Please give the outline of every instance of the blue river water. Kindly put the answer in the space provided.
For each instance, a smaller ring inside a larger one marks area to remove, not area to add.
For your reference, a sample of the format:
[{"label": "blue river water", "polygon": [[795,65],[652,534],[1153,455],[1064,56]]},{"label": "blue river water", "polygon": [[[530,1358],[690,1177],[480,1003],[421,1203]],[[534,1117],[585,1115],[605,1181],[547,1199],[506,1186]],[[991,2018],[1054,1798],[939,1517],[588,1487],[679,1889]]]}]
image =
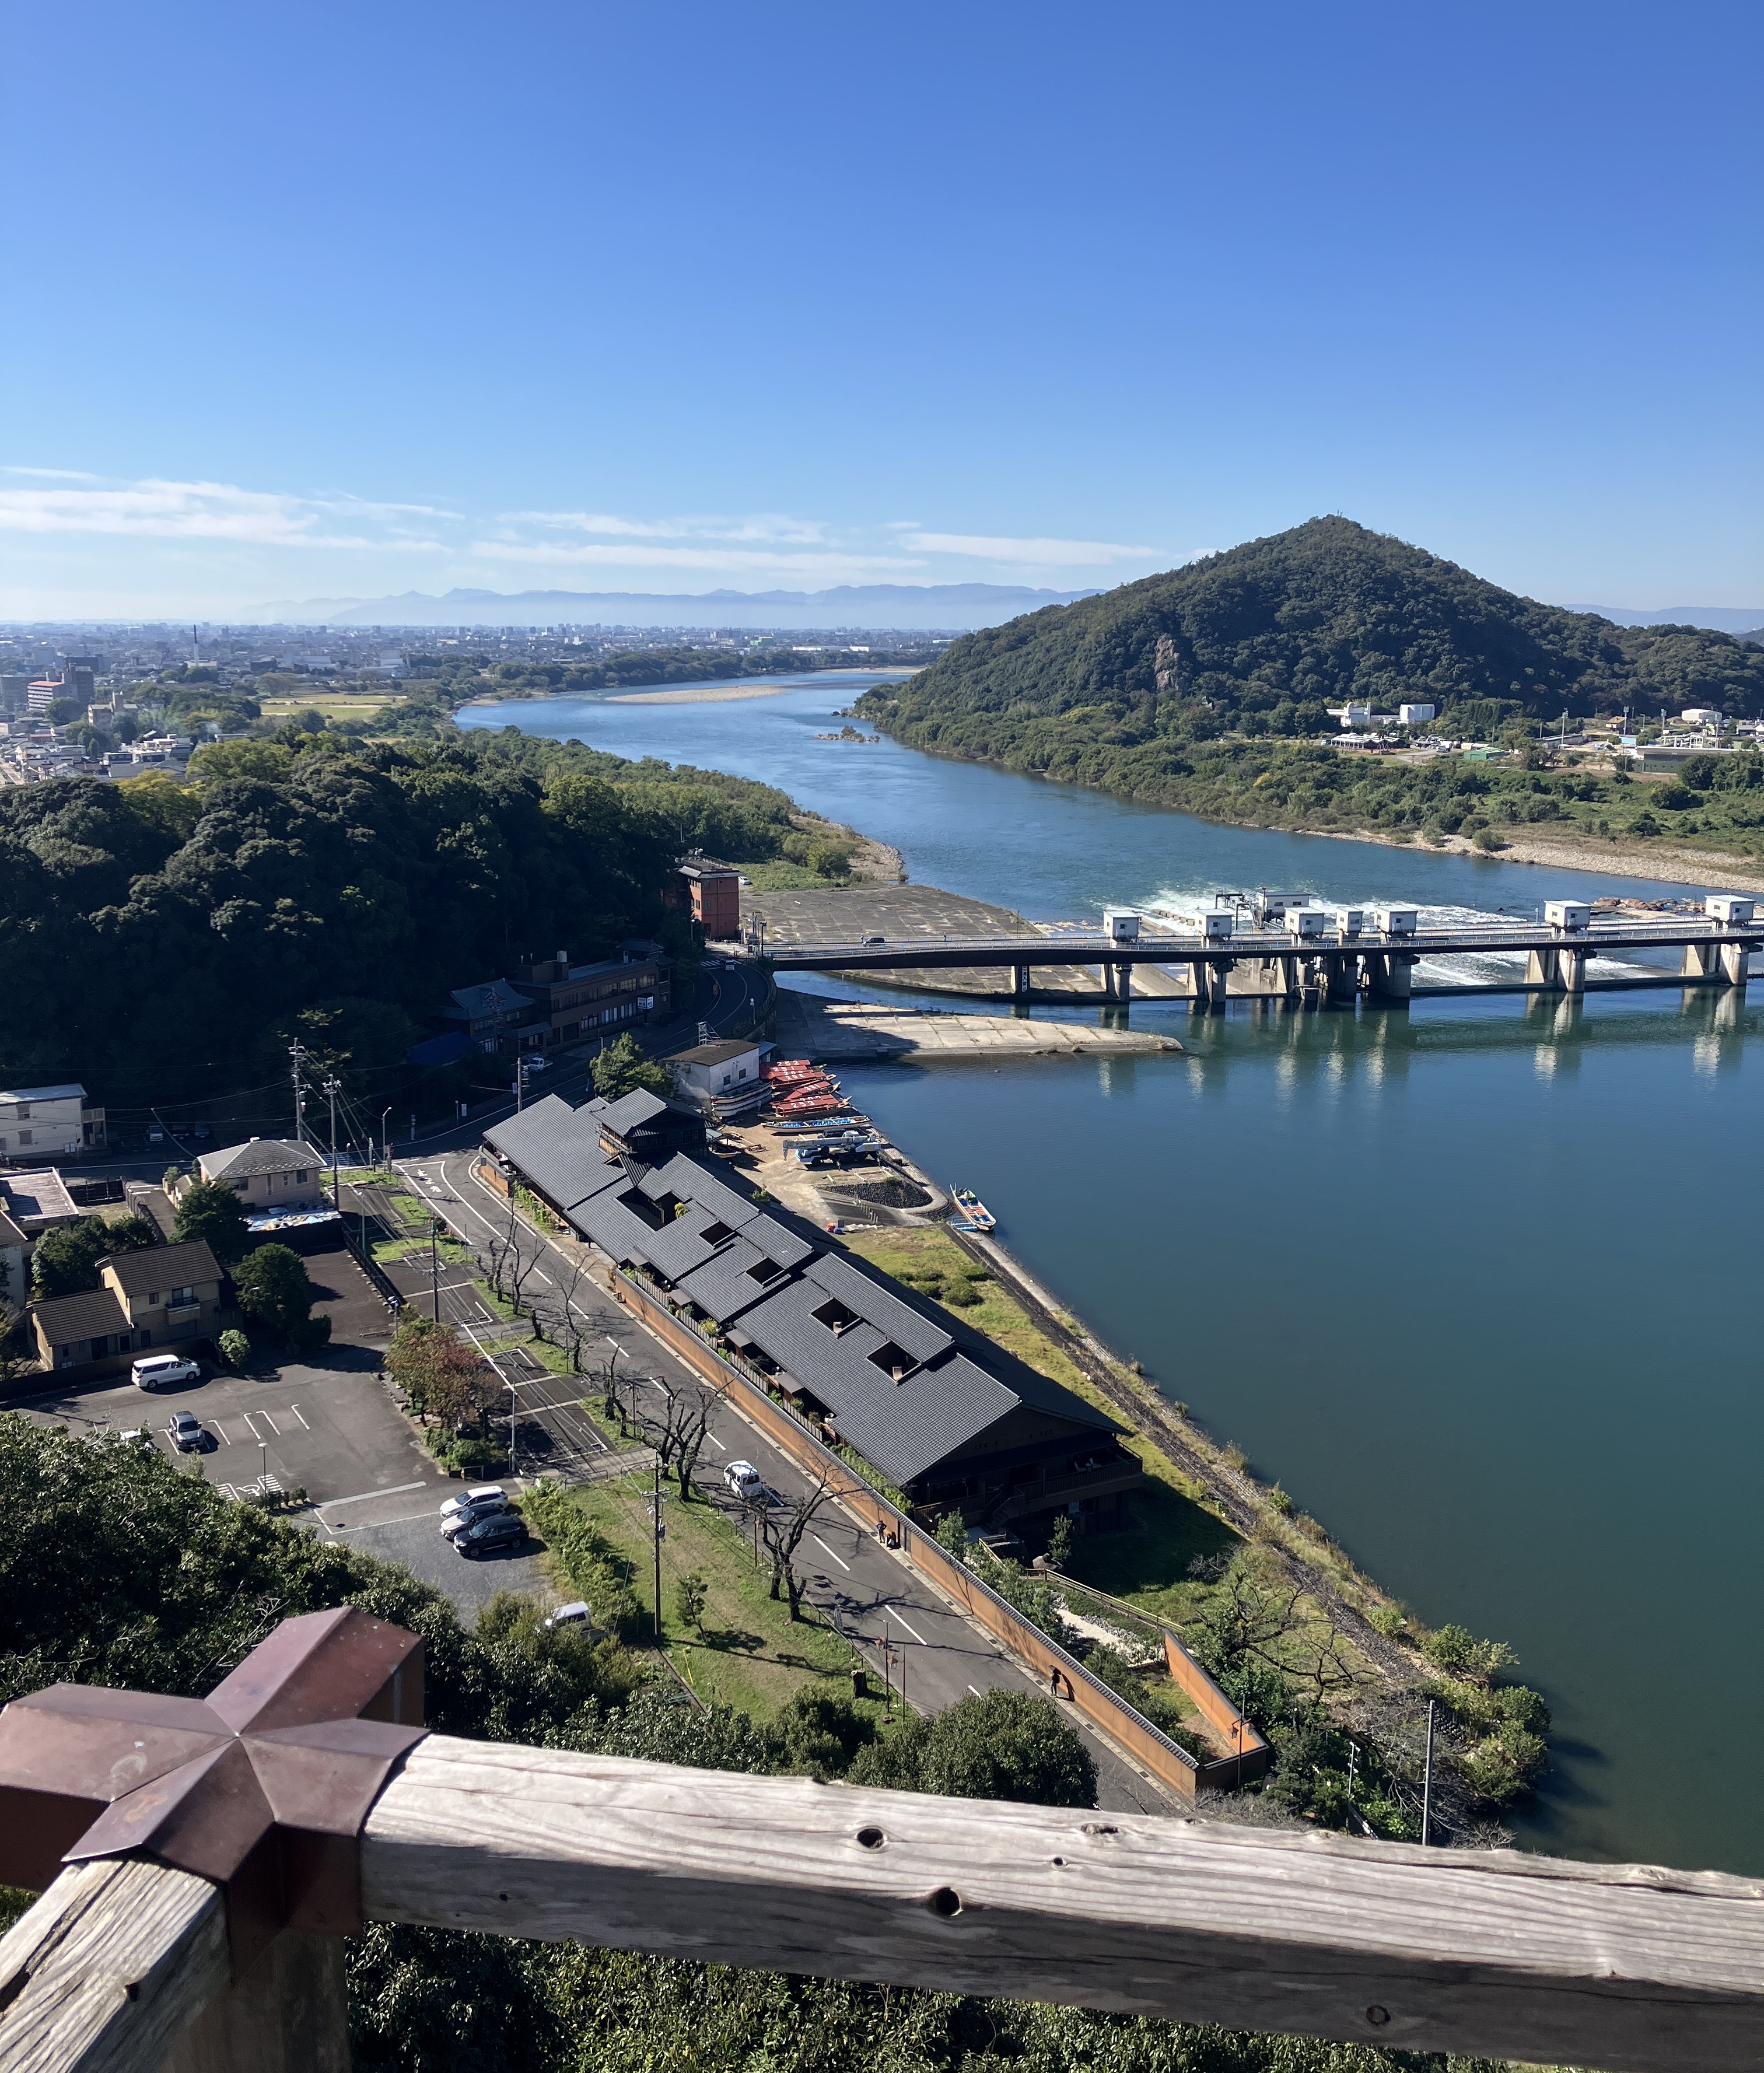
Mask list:
[{"label": "blue river water", "polygon": [[[1515,1824],[1526,1848],[1764,1872],[1764,1787],[1747,1756],[1764,1730],[1764,1663],[1757,1643],[1758,1490],[1764,1434],[1756,1150],[1764,1119],[1764,1012],[1740,997],[1672,989],[1548,1003],[1519,995],[1420,1000],[1407,1010],[1300,1015],[1238,1004],[1218,1018],[1135,1003],[1131,1013],[1181,1037],[1184,1056],[861,1069],[846,1078],[887,1131],[938,1177],[973,1184],[998,1213],[1010,1247],[1111,1341],[1321,1519],[1369,1572],[1433,1624],[1452,1619],[1511,1642],[1556,1714],[1552,1772]],[[1696,889],[1317,837],[1241,830],[899,748],[814,740],[867,679],[841,673],[752,701],[663,704],[552,701],[469,710],[460,718],[757,777],[902,850],[911,877],[1053,920],[1263,884],[1341,900],[1400,899],[1441,909],[1531,911],[1545,895]]]}]

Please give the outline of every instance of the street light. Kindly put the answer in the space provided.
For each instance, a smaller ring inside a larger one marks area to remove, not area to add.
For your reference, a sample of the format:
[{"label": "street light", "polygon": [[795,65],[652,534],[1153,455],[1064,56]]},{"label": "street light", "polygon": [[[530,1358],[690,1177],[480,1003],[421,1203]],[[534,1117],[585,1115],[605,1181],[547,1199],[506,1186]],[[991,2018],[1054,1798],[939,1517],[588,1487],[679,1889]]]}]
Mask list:
[{"label": "street light", "polygon": [[382,1112],[381,1126],[381,1156],[382,1160],[389,1160],[389,1150],[387,1132],[390,1109],[390,1105]]}]

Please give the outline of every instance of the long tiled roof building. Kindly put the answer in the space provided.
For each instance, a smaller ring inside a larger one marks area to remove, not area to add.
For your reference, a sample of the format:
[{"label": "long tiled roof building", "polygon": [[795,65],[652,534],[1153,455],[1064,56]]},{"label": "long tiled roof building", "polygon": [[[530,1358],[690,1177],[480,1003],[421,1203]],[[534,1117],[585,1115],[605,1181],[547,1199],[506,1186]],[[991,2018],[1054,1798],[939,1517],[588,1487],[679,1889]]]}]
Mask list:
[{"label": "long tiled roof building", "polygon": [[578,1109],[554,1094],[485,1133],[490,1152],[612,1262],[640,1274],[698,1322],[713,1321],[750,1366],[902,1490],[924,1516],[958,1507],[971,1527],[991,1527],[1070,1513],[1087,1529],[1123,1523],[1127,1496],[1142,1480],[1139,1461],[1118,1444],[1122,1428],[1105,1413],[822,1239],[789,1214],[759,1203],[700,1160],[681,1152],[652,1165],[619,1148],[628,1139],[616,1105],[595,1100]]}]

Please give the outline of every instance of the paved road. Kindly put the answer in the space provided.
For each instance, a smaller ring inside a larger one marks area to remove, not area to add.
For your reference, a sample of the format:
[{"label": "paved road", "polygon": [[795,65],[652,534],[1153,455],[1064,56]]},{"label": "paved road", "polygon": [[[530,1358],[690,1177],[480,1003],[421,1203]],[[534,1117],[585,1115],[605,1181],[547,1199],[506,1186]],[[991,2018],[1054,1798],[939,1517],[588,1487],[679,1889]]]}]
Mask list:
[{"label": "paved road", "polygon": [[[993,1688],[1045,1692],[1045,1688],[841,1508],[829,1506],[803,1545],[810,1567],[807,1597],[854,1641],[880,1680],[886,1647],[896,1682],[904,1671],[909,1702],[929,1712]],[[530,1265],[526,1290],[553,1304],[567,1299],[591,1333],[596,1359],[617,1348],[619,1372],[693,1381],[686,1365],[585,1275],[576,1276],[564,1249],[520,1226],[517,1239]],[[607,1444],[575,1403],[584,1387],[546,1374],[523,1378],[512,1348],[488,1341],[485,1346],[519,1403],[520,1468],[527,1473],[541,1461],[568,1469],[568,1459],[607,1451]],[[399,1161],[408,1183],[456,1233],[477,1248],[509,1233],[507,1206],[471,1173],[473,1153]],[[700,1472],[705,1494],[739,1519],[741,1509],[722,1487],[721,1464],[738,1457],[752,1461],[769,1487],[789,1500],[803,1494],[807,1479],[793,1461],[740,1416],[732,1399],[719,1399]],[[1063,1702],[1061,1708],[1083,1737],[1098,1768],[1101,1805],[1111,1809],[1170,1812],[1172,1799]],[[443,1313],[486,1329],[483,1306],[458,1272],[443,1290]]]}]

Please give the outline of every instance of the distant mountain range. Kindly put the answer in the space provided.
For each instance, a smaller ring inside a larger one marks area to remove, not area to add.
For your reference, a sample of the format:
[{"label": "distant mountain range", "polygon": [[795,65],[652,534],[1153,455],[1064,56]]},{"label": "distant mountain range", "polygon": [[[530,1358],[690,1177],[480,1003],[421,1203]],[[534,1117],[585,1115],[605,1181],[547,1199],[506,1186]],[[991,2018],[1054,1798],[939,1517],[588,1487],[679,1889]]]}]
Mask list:
[{"label": "distant mountain range", "polygon": [[1764,625],[1764,606],[1749,608],[1727,608],[1705,606],[1684,606],[1647,611],[1593,604],[1571,604],[1560,608],[1571,612],[1593,614],[1624,626],[1684,625],[1724,632],[1737,636],[1754,635]]},{"label": "distant mountain range", "polygon": [[744,628],[962,631],[995,626],[1024,614],[1098,594],[983,583],[919,586],[884,584],[840,587],[814,592],[786,591],[749,593],[723,589],[699,595],[548,591],[509,594],[458,587],[439,597],[414,591],[376,599],[320,599],[275,602],[260,607],[258,623],[302,626],[497,627],[577,624],[694,629]]}]

